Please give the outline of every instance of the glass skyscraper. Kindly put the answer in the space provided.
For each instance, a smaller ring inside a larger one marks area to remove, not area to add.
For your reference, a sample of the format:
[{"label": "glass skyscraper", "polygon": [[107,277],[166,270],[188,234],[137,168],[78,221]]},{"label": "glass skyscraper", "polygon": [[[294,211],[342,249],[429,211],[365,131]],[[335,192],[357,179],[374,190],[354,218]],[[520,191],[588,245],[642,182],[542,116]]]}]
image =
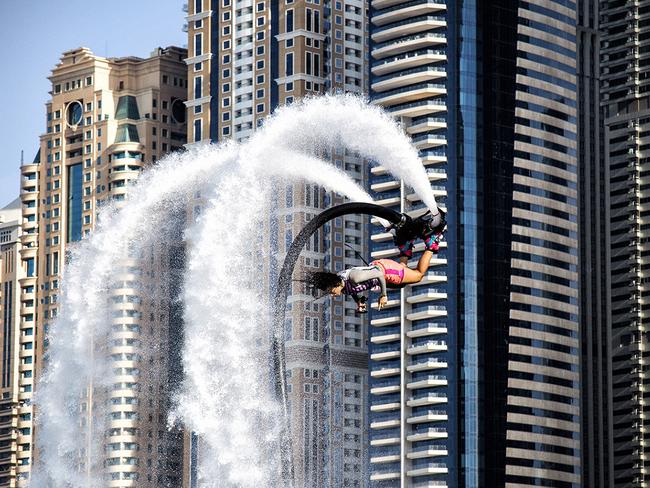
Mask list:
[{"label": "glass skyscraper", "polygon": [[[439,205],[447,210],[449,226],[445,243],[422,283],[389,294],[389,307],[370,316],[370,487],[580,486],[580,464],[578,268],[576,5],[569,1],[536,0],[531,2],[418,0],[403,2],[380,0],[371,3],[371,99],[398,117],[419,150]],[[377,167],[371,174],[371,186],[380,202],[397,210],[420,214],[422,204],[411,191]],[[375,233],[371,239],[372,258],[397,256],[389,234]]]}]

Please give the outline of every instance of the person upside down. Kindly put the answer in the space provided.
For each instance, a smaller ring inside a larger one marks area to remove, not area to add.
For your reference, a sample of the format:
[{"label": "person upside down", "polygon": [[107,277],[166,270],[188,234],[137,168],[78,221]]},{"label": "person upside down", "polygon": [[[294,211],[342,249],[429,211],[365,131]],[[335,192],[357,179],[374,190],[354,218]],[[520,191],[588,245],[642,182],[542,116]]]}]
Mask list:
[{"label": "person upside down", "polygon": [[378,307],[380,311],[387,303],[387,288],[401,288],[407,285],[420,282],[426,273],[433,255],[438,253],[440,244],[446,225],[444,212],[440,210],[441,218],[436,219],[436,226],[424,225],[419,236],[424,243],[425,249],[417,264],[414,268],[408,267],[408,261],[413,255],[413,249],[416,237],[406,234],[398,229],[394,237],[394,241],[399,250],[398,261],[387,259],[380,259],[373,261],[367,266],[353,267],[338,273],[326,272],[317,272],[309,273],[304,281],[310,286],[324,291],[333,296],[348,295],[354,299],[357,305],[357,312],[362,313],[367,312],[367,299],[362,293],[372,291],[379,291]]}]

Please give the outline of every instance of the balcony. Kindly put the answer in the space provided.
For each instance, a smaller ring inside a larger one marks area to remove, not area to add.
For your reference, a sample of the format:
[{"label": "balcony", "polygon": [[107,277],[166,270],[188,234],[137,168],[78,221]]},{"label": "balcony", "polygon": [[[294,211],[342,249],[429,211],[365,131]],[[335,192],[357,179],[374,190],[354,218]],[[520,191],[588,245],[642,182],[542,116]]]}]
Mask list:
[{"label": "balcony", "polygon": [[393,351],[389,351],[373,353],[370,355],[370,359],[375,360],[382,360],[398,358],[400,357],[400,352],[399,350],[395,350]]},{"label": "balcony", "polygon": [[447,438],[448,436],[447,430],[444,428],[431,428],[421,431],[414,432],[413,434],[407,436],[407,440],[411,442],[424,441],[422,440],[440,439]]},{"label": "balcony", "polygon": [[400,440],[399,433],[396,433],[383,436],[376,436],[372,434],[370,444],[372,446],[383,446],[399,444]]},{"label": "balcony", "polygon": [[439,292],[432,290],[427,290],[420,293],[414,294],[406,298],[406,301],[410,304],[416,304],[426,302],[439,300],[443,300],[447,299],[447,292]]},{"label": "balcony", "polygon": [[445,146],[447,143],[447,138],[446,134],[433,134],[429,133],[427,134],[420,135],[412,138],[412,142],[416,147],[418,149],[427,149],[441,146]]},{"label": "balcony", "polygon": [[374,464],[379,464],[383,463],[396,462],[400,460],[400,454],[396,454],[394,455],[378,456],[370,458],[370,462]]},{"label": "balcony", "polygon": [[430,375],[428,378],[416,381],[411,382],[407,384],[407,389],[414,389],[429,388],[434,387],[447,386],[448,382],[446,376],[436,375]]},{"label": "balcony", "polygon": [[445,464],[441,463],[436,463],[426,467],[407,471],[407,476],[411,477],[424,476],[438,474],[445,474],[449,472]]},{"label": "balcony", "polygon": [[426,98],[428,102],[439,105],[446,105],[445,99],[429,99],[432,97],[444,95],[447,93],[445,84],[435,83],[418,83],[420,84],[406,86],[401,88],[384,92],[375,96],[371,103],[385,106],[389,106],[399,104],[401,105]]},{"label": "balcony", "polygon": [[442,410],[429,410],[427,414],[411,417],[407,419],[407,423],[412,424],[425,423],[429,422],[444,421],[448,420],[448,416],[446,411]]},{"label": "balcony", "polygon": [[443,47],[447,41],[447,35],[442,33],[423,32],[408,36],[401,37],[384,42],[375,44],[370,55],[375,59],[380,59],[405,53],[432,47]]},{"label": "balcony", "polygon": [[428,446],[424,448],[413,450],[407,453],[407,459],[420,459],[428,457],[434,457],[447,456],[448,452],[447,447],[443,445],[436,445],[432,446]]},{"label": "balcony", "polygon": [[[442,99],[426,99],[408,103],[401,103],[384,108],[385,110],[395,117],[398,118],[402,116],[407,117],[417,117],[429,114],[445,112],[447,111],[447,107],[446,100]],[[372,101],[375,103],[378,101]]]},{"label": "balcony", "polygon": [[389,402],[387,403],[375,404],[371,405],[371,409],[370,407],[371,412],[383,412],[388,411],[395,410],[399,409],[401,405],[400,404],[399,402]]},{"label": "balcony", "polygon": [[443,28],[447,26],[446,18],[444,16],[426,15],[413,17],[397,22],[387,24],[374,30],[371,36],[372,40],[378,43],[386,41],[392,38],[405,36],[438,28]]},{"label": "balcony", "polygon": [[447,398],[446,394],[442,393],[430,393],[421,396],[416,394],[407,401],[407,405],[410,407],[415,407],[420,406],[442,404],[447,403]]},{"label": "balcony", "polygon": [[429,324],[421,328],[409,330],[406,335],[412,338],[442,334],[446,334],[448,330],[446,327],[440,327],[433,325]]},{"label": "balcony", "polygon": [[371,422],[370,427],[372,429],[396,428],[400,426],[400,420],[399,418],[397,419],[383,420],[381,421]]},{"label": "balcony", "polygon": [[443,117],[436,118],[434,117],[426,117],[412,120],[412,125],[407,128],[407,134],[415,134],[427,131],[446,129],[447,125],[446,119]]},{"label": "balcony", "polygon": [[400,368],[383,368],[379,369],[372,369],[370,375],[373,378],[380,378],[398,375],[400,374]]},{"label": "balcony", "polygon": [[398,332],[393,334],[379,334],[371,336],[371,342],[374,344],[381,344],[391,342],[399,341],[401,336]]},{"label": "balcony", "polygon": [[447,311],[445,307],[441,306],[430,306],[423,310],[413,313],[407,314],[407,319],[411,321],[422,320],[432,318],[447,317]]},{"label": "balcony", "polygon": [[384,191],[397,189],[400,188],[400,180],[390,175],[390,178],[386,181],[378,183],[373,183],[371,186],[371,190],[376,192],[380,192]]},{"label": "balcony", "polygon": [[385,472],[379,473],[374,473],[370,476],[370,480],[373,481],[381,481],[393,479],[399,479],[400,477],[400,472],[398,471],[389,471]]},{"label": "balcony", "polygon": [[428,49],[401,54],[393,57],[379,60],[372,63],[371,71],[373,75],[380,76],[399,71],[406,70],[420,66],[430,65],[439,62],[443,62],[447,60],[446,51],[442,50]]},{"label": "balcony", "polygon": [[407,367],[407,371],[411,372],[415,372],[429,370],[439,369],[443,369],[448,367],[448,363],[443,360],[430,358],[423,361],[418,361],[410,363]]},{"label": "balcony", "polygon": [[[444,0],[414,0],[405,2],[379,10],[372,17],[372,24],[379,26],[400,21],[412,17],[424,15],[447,9]],[[374,1],[372,6],[377,9],[381,8]]]},{"label": "balcony", "polygon": [[400,390],[399,378],[397,378],[390,380],[385,380],[382,382],[378,382],[370,386],[370,393],[374,395],[381,395],[394,393],[398,393]]},{"label": "balcony", "polygon": [[[393,316],[380,318],[371,320],[371,325],[375,327],[379,327],[391,325],[400,323],[400,317],[397,311],[395,316]],[[374,252],[373,255],[374,258]]]},{"label": "balcony", "polygon": [[395,89],[403,86],[416,84],[447,77],[447,69],[443,66],[421,66],[417,67],[393,73],[375,78],[371,88],[378,92]]}]

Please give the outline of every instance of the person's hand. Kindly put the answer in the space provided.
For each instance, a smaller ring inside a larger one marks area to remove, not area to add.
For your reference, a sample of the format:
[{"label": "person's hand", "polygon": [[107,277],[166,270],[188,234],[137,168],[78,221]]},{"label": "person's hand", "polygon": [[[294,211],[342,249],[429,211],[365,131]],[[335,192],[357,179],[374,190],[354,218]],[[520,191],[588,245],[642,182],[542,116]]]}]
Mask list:
[{"label": "person's hand", "polygon": [[361,302],[357,304],[357,312],[360,313],[367,313],[367,306],[365,302],[361,303]]},{"label": "person's hand", "polygon": [[378,301],[378,309],[380,310],[387,305],[387,296],[385,295],[381,295]]}]

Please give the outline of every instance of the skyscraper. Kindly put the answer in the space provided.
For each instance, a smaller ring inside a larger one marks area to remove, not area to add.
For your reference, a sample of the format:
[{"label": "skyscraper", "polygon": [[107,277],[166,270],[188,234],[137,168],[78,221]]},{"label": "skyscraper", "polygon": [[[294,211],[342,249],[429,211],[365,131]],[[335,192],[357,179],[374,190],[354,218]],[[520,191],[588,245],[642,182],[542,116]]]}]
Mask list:
[{"label": "skyscraper", "polygon": [[603,431],[609,450],[606,485],[616,487],[647,486],[650,481],[648,471],[646,431],[649,422],[645,414],[648,410],[645,387],[648,381],[647,364],[648,322],[645,299],[649,289],[645,275],[647,267],[647,177],[648,151],[647,137],[650,133],[649,79],[647,75],[646,38],[649,32],[646,25],[650,9],[641,2],[621,2],[601,1],[600,6],[600,24],[601,102],[604,131],[603,137],[606,204],[603,213],[608,232],[605,259],[608,315],[606,348],[610,378],[607,386],[608,430]]},{"label": "skyscraper", "polygon": [[[26,165],[21,180],[21,196],[0,210],[0,339],[2,343],[2,377],[0,407],[0,469],[0,486],[14,487],[19,485],[29,472],[32,464],[31,437],[33,408],[31,404],[34,356],[31,346],[34,334],[34,318],[31,312],[35,294],[35,286],[30,283],[34,270],[23,266],[22,260],[29,252],[28,248],[23,248],[21,241],[21,231],[23,220],[21,209],[22,203],[27,208],[34,208],[30,203],[35,193],[36,174],[33,165]],[[35,211],[26,212],[24,227],[29,228],[35,220]]]},{"label": "skyscraper", "polygon": [[[442,0],[405,2],[373,1],[371,15],[371,99],[399,117],[419,150],[439,204],[448,211],[447,247],[443,247],[421,283],[389,295],[389,308],[371,315],[371,425],[370,486],[513,486],[542,485],[572,487],[580,485],[579,344],[578,314],[576,13],[574,5],[559,1],[511,2],[446,2]],[[423,205],[411,192],[378,169],[370,182],[376,184],[377,197],[395,209],[418,213]],[[373,257],[395,256],[388,235],[373,234]]]},{"label": "skyscraper", "polygon": [[607,330],[609,309],[606,249],[608,226],[604,202],[608,199],[602,146],[603,134],[603,123],[600,96],[601,71],[600,66],[599,2],[592,0],[577,1],[578,15],[577,41],[578,45],[578,138],[580,214],[580,298],[581,343],[582,351],[581,380],[582,398],[581,404],[583,485],[596,488],[612,486],[609,476],[610,466],[610,452],[609,447],[611,426],[609,384],[610,375]]},{"label": "skyscraper", "polygon": [[[194,0],[188,4],[188,142],[219,141],[230,138],[244,142],[275,108],[309,95],[337,92],[363,93],[367,88],[367,2],[362,0],[333,1],[317,0],[254,1]],[[363,486],[365,482],[367,367],[367,320],[354,314],[354,304],[340,300],[315,302],[301,284],[295,284],[290,298],[286,333],[287,363],[292,422],[296,486]],[[295,276],[301,276],[307,270],[327,269],[335,271],[361,263],[354,253],[367,254],[366,220],[359,216],[346,216],[334,220],[307,245],[295,270]],[[278,242],[274,252],[282,256],[302,227],[322,209],[343,201],[313,185],[290,185],[281,189],[277,197],[277,214],[269,216],[270,242]],[[333,163],[365,186],[367,178],[364,162],[354,155],[335,150],[330,156]],[[271,284],[277,277],[278,263],[272,260],[267,264]]]},{"label": "skyscraper", "polygon": [[[35,378],[47,367],[48,347],[46,334],[59,309],[59,284],[68,251],[94,228],[98,210],[109,201],[120,202],[125,200],[130,182],[136,180],[142,169],[167,153],[182,148],[185,138],[186,51],[179,47],[157,48],[149,58],[101,58],[84,47],[65,52],[49,78],[52,84],[51,100],[46,103],[46,131],[41,137],[39,155],[33,164],[22,166],[23,233],[21,237],[21,267],[26,274],[20,282],[22,327],[28,324],[28,342],[21,343],[21,358],[34,357]],[[110,342],[107,346],[115,375],[113,387],[106,398],[91,396],[92,386],[83,402],[79,420],[81,426],[89,424],[98,401],[110,405],[110,419],[105,438],[103,465],[109,486],[179,486],[182,467],[166,461],[170,453],[181,457],[179,442],[166,428],[168,347],[168,322],[175,319],[169,310],[160,310],[141,295],[143,263],[134,258],[129,264],[114,263],[124,269],[122,286],[110,291],[113,310]],[[141,346],[147,343],[143,334],[156,328],[161,349],[157,374],[143,374],[149,366]],[[80,446],[80,472],[91,467],[90,451]],[[29,400],[26,383],[18,392],[18,400]],[[27,438],[22,445],[24,451],[33,450],[32,438]],[[22,428],[27,433],[34,428],[28,421]]]}]

